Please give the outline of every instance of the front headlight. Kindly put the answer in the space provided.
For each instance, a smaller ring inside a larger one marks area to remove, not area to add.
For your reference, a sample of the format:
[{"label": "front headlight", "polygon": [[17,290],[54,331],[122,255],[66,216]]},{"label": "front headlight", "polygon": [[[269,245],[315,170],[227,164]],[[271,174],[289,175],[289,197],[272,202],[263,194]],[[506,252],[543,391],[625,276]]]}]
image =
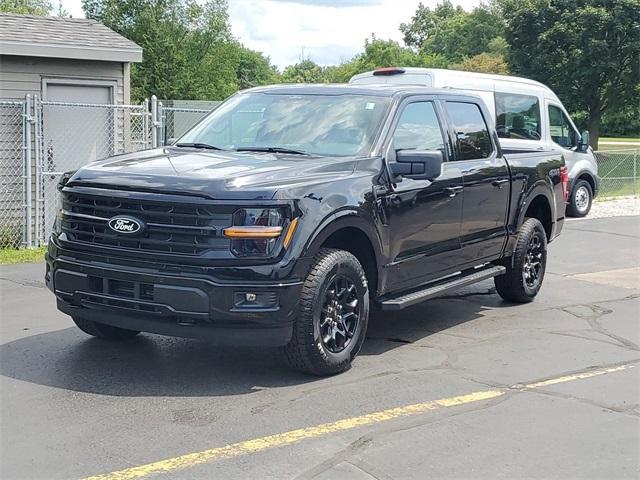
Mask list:
[{"label": "front headlight", "polygon": [[231,239],[231,250],[237,256],[268,256],[272,255],[285,226],[286,218],[283,211],[277,208],[251,208],[237,210],[233,216],[233,226],[224,230],[224,235]]}]

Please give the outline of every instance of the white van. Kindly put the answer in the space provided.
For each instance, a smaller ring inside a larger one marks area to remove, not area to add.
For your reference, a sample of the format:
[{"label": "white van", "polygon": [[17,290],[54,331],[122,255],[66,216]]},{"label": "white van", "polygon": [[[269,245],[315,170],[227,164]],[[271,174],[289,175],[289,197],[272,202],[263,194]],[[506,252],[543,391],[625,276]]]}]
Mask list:
[{"label": "white van", "polygon": [[507,152],[552,150],[562,152],[569,170],[570,194],[567,213],[572,216],[586,216],[598,189],[597,164],[592,150],[588,145],[588,132],[580,135],[561,102],[551,89],[539,82],[519,77],[476,73],[441,69],[388,67],[356,75],[350,79],[350,84],[410,84],[441,88],[453,88],[476,94],[484,100],[494,119],[502,148]]}]

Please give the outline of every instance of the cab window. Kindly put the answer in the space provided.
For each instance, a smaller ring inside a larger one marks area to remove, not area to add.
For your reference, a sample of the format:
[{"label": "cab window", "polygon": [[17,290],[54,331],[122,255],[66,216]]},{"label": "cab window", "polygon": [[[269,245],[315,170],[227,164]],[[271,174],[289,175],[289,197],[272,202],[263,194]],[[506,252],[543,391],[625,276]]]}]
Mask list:
[{"label": "cab window", "polygon": [[550,104],[549,109],[550,134],[553,141],[564,148],[571,148],[578,144],[578,134],[573,128],[567,117],[559,107]]},{"label": "cab window", "polygon": [[492,147],[488,128],[478,105],[473,103],[453,102],[446,102],[446,108],[447,112],[456,134],[458,150],[457,160],[464,160],[488,158],[492,152]]},{"label": "cab window", "polygon": [[437,117],[433,103],[429,101],[409,103],[404,109],[397,124],[393,137],[394,150],[443,150],[445,146],[444,140]]},{"label": "cab window", "polygon": [[496,119],[496,129],[499,137],[503,138],[529,140],[541,140],[540,104],[536,96],[517,94],[511,94],[496,92],[495,95]]}]

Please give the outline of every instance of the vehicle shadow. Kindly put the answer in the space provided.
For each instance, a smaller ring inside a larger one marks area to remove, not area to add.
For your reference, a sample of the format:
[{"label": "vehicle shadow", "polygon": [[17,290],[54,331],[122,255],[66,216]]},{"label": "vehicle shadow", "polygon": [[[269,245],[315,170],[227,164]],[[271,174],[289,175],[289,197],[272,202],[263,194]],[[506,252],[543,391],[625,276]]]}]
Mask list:
[{"label": "vehicle shadow", "polygon": [[[36,384],[80,392],[119,396],[224,396],[244,394],[266,388],[305,384],[319,379],[292,370],[286,365],[277,349],[218,347],[202,341],[145,334],[122,342],[110,342],[88,337],[77,328],[73,327],[26,337],[0,345],[0,375]],[[371,320],[367,340],[360,355],[378,355],[479,317],[486,301],[482,293],[479,302],[454,298],[433,300],[401,312],[375,314]]]}]

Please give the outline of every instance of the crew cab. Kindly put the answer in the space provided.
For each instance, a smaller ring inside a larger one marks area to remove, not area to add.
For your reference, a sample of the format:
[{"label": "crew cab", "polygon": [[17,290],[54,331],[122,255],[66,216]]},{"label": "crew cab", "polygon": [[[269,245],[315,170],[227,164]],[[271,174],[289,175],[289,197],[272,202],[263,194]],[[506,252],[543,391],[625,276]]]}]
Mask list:
[{"label": "crew cab", "polygon": [[348,369],[364,342],[370,311],[402,309],[469,284],[494,277],[497,293],[510,302],[532,302],[544,280],[548,244],[560,233],[564,221],[568,176],[562,155],[556,152],[503,154],[487,108],[480,97],[450,90],[411,86],[285,85],[250,89],[235,94],[171,146],[122,155],[91,163],[60,181],[60,205],[46,256],[46,284],[57,296],[57,306],[87,334],[106,339],[124,339],[142,332],[207,339],[220,344],[282,347],[291,366],[314,375],[334,374]]}]

